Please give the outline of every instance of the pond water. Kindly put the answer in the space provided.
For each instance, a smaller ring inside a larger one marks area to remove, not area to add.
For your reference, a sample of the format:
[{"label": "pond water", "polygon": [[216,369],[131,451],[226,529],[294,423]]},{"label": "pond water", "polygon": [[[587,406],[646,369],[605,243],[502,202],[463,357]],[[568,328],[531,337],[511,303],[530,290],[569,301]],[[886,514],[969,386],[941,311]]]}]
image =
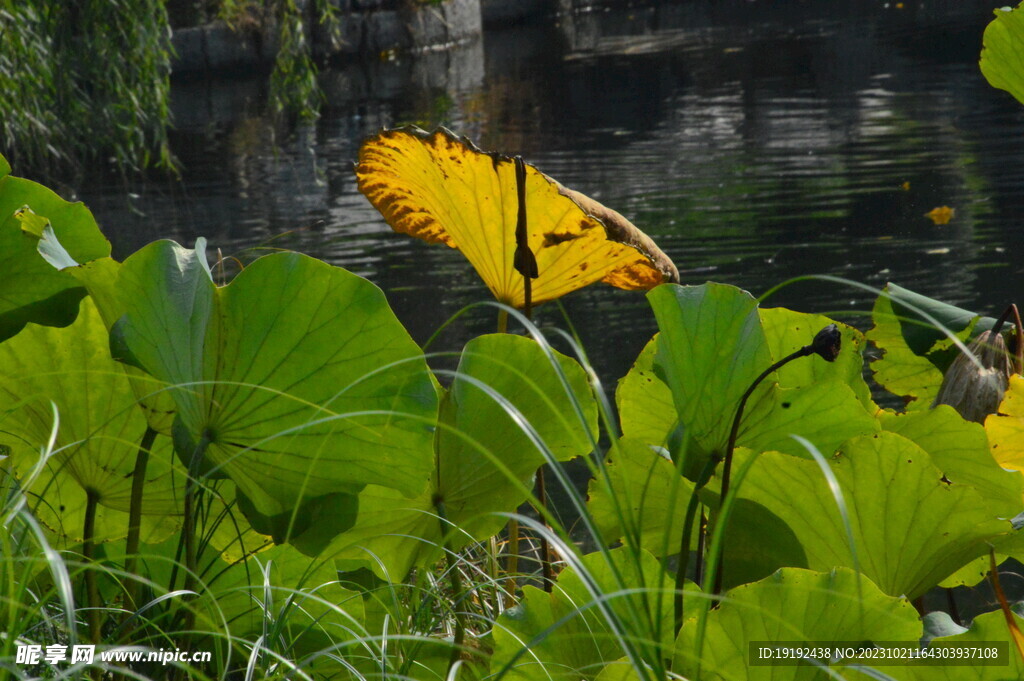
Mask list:
[{"label": "pond water", "polygon": [[[206,235],[212,248],[247,261],[267,247],[298,249],[368,277],[382,287],[413,336],[422,342],[457,310],[489,295],[457,252],[394,234],[356,189],[352,166],[361,139],[383,127],[413,122],[429,129],[442,123],[488,149],[522,154],[542,171],[626,214],[675,260],[687,284],[711,279],[738,285],[757,294],[800,274],[834,274],[876,287],[890,281],[974,309],[995,312],[1024,288],[1018,234],[1024,172],[1024,107],[987,85],[977,67],[982,31],[991,16],[992,2],[838,2],[651,2],[624,8],[613,4],[526,25],[489,29],[480,42],[458,50],[329,69],[322,74],[327,100],[321,119],[284,136],[271,125],[265,109],[264,77],[253,74],[173,85],[174,150],[182,164],[181,181],[146,180],[130,185],[97,177],[77,188],[123,257],[154,238],[169,237],[189,244]],[[564,302],[600,374],[610,383],[623,375],[655,327],[643,296],[598,285],[571,295]],[[855,288],[806,281],[784,289],[771,300],[804,311],[841,312],[847,320],[870,308],[871,295]],[[493,311],[479,308],[440,345],[454,350],[467,335],[493,329]],[[957,211],[949,225],[936,226],[923,214],[945,204]],[[561,312],[550,306],[539,311],[541,321],[559,322]]]},{"label": "pond water", "polygon": [[[264,77],[253,74],[173,85],[174,149],[183,167],[180,181],[146,181],[130,186],[97,178],[77,188],[123,256],[155,238],[168,237],[190,244],[201,234],[220,252],[247,260],[268,246],[298,249],[366,276],[384,288],[401,319],[421,342],[467,303],[488,299],[488,293],[457,252],[394,234],[356,189],[352,166],[361,139],[383,127],[414,122],[426,128],[444,124],[488,149],[522,154],[544,172],[624,213],[656,240],[678,265],[686,284],[712,279],[745,287],[756,295],[795,276],[828,273],[878,287],[889,281],[977,310],[996,311],[1024,288],[1018,234],[1024,172],[1024,106],[986,84],[977,67],[982,31],[991,16],[992,2],[829,2],[661,2],[609,5],[519,26],[489,29],[479,43],[453,51],[331,69],[322,74],[327,100],[321,119],[284,136],[274,130],[265,111]],[[623,375],[655,327],[643,296],[596,285],[564,300],[594,364],[608,382]],[[804,282],[786,288],[771,301],[806,311],[839,311],[847,320],[870,308],[870,293],[832,284]],[[452,350],[467,333],[493,329],[493,310],[479,309],[440,344]],[[945,204],[957,211],[949,225],[936,226],[923,214]],[[559,322],[561,312],[550,306],[540,310],[541,321]]]},{"label": "pond water", "polygon": [[[282,136],[266,116],[265,77],[256,74],[174,83],[174,150],[182,164],[181,181],[113,181],[99,176],[74,189],[93,209],[121,258],[155,238],[170,237],[190,245],[201,235],[225,255],[248,260],[269,248],[298,249],[368,277],[384,289],[399,317],[421,343],[463,306],[489,298],[487,290],[457,252],[394,234],[357,190],[352,166],[361,140],[384,126],[414,123],[426,128],[444,124],[490,150],[522,154],[546,173],[618,210],[651,235],[676,262],[686,284],[710,279],[738,285],[758,294],[801,274],[832,274],[879,288],[889,281],[978,311],[996,312],[1024,290],[1019,217],[1024,206],[1024,106],[986,84],[977,66],[981,37],[995,1],[893,2],[824,0],[784,3],[692,0],[601,6],[566,17],[487,31],[481,42],[451,52],[383,59],[323,72],[327,102],[320,120]],[[610,388],[627,370],[656,327],[643,295],[594,286],[565,298],[567,309],[597,370]],[[873,295],[858,288],[804,281],[785,288],[768,301],[802,310],[835,313],[865,328]],[[436,349],[457,350],[470,334],[494,330],[494,311],[478,308],[442,337]],[[934,225],[924,214],[941,205],[956,209],[949,225]],[[549,304],[538,311],[541,321],[560,324],[560,311]]]}]

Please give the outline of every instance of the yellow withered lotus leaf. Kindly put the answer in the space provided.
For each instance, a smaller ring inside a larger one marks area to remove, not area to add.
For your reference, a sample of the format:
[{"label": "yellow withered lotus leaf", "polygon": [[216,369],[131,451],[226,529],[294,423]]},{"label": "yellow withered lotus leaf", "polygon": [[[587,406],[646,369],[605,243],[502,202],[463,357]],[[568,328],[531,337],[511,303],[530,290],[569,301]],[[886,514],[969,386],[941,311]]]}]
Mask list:
[{"label": "yellow withered lotus leaf", "polygon": [[989,415],[984,423],[994,458],[1002,467],[1024,472],[1024,377],[1015,375],[1009,378],[1008,388],[996,414]]},{"label": "yellow withered lotus leaf", "polygon": [[[500,154],[482,152],[466,139],[442,128],[431,134],[413,127],[384,131],[362,143],[356,168],[359,188],[396,231],[461,250],[499,301],[521,308],[525,302],[523,277],[513,266],[518,208],[517,184],[514,159]],[[540,304],[597,281],[632,290],[646,290],[664,282],[678,282],[678,273],[672,261],[644,234],[620,214],[579,193],[565,188],[527,163],[525,184],[529,246],[536,257],[538,277],[532,281],[532,304]]]}]

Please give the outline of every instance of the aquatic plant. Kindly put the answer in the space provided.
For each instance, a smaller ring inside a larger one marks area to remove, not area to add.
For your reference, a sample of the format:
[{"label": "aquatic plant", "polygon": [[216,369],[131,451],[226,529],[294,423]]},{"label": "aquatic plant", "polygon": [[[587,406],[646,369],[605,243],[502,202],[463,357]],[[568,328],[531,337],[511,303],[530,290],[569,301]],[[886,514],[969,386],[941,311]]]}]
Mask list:
[{"label": "aquatic plant", "polygon": [[57,3],[40,0],[4,0],[0,5],[0,90],[5,94],[0,103],[0,139],[4,139],[4,153],[18,163],[46,173],[69,169],[79,171],[112,157],[118,167],[136,169],[154,166],[170,168],[173,164],[167,138],[169,121],[170,29],[164,3],[157,0],[90,0],[72,3]]},{"label": "aquatic plant", "polygon": [[[647,294],[659,329],[617,387],[617,416],[580,347],[563,356],[519,310],[506,306],[529,335],[491,334],[466,341],[453,371],[433,371],[371,282],[293,252],[265,256],[223,286],[213,282],[201,240],[193,250],[162,240],[117,263],[87,211],[19,178],[0,160],[0,238],[16,275],[0,281],[0,500],[0,667],[17,679],[49,673],[123,673],[145,678],[381,678],[748,679],[752,678],[999,679],[1024,676],[1024,636],[997,578],[1000,607],[962,627],[940,613],[922,619],[923,595],[937,587],[975,584],[1007,557],[1024,557],[1019,515],[1024,502],[1024,378],[1011,375],[997,410],[976,424],[935,399],[951,364],[979,362],[969,344],[985,332],[992,348],[1020,346],[992,320],[890,285],[878,294],[868,334],[820,315],[772,307],[733,286],[661,284]],[[533,573],[502,574],[494,562],[499,531],[511,516],[556,547],[562,571],[543,594]],[[539,466],[548,465],[580,519],[572,534],[540,506],[542,520],[515,514]],[[168,667],[108,654],[173,648],[210,652],[210,660],[177,660]],[[511,161],[516,200],[502,213],[504,226],[521,225],[525,165]],[[591,473],[588,499],[576,489],[559,462],[580,457]],[[73,663],[60,655],[88,640],[99,647],[96,661]],[[515,271],[517,240],[502,237],[505,272]],[[877,347],[873,385],[864,378],[866,343]],[[771,665],[813,644],[802,665]],[[875,660],[896,656],[921,661],[883,669]],[[825,350],[814,338],[823,327],[832,341]],[[970,658],[969,668],[931,662]]]}]

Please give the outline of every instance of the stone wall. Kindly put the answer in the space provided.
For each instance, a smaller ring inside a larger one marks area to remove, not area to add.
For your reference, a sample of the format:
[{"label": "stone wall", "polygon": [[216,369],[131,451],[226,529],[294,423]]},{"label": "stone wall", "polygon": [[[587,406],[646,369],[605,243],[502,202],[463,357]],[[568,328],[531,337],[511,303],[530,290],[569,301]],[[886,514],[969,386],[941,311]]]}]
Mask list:
[{"label": "stone wall", "polygon": [[480,0],[483,25],[487,27],[498,27],[518,23],[536,17],[555,13],[559,8],[559,0]]},{"label": "stone wall", "polygon": [[[428,4],[412,0],[335,0],[339,15],[340,33],[336,36],[327,36],[316,30],[310,37],[317,57],[372,55],[390,51],[423,51],[440,50],[479,39],[482,32],[481,0],[448,0]],[[172,39],[176,54],[172,68],[175,74],[244,69],[273,63],[277,49],[273,30],[244,29],[234,32],[220,21],[208,25],[175,30]],[[306,21],[307,27],[315,25],[316,21]],[[307,7],[309,3],[301,2],[300,6]],[[519,0],[508,0],[517,5]]]}]

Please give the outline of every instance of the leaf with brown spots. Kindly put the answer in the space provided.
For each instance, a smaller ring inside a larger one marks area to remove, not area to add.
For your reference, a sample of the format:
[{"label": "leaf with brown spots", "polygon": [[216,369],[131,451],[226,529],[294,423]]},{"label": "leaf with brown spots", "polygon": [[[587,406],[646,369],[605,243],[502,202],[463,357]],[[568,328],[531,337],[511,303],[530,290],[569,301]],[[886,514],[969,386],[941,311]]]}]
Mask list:
[{"label": "leaf with brown spots", "polygon": [[[480,151],[469,141],[442,128],[430,134],[414,127],[383,131],[362,144],[356,169],[359,189],[381,213],[394,230],[432,242],[439,242],[461,250],[499,301],[521,308],[525,301],[523,276],[514,269],[515,236],[518,208],[515,166],[512,157]],[[552,300],[597,281],[632,290],[646,290],[664,282],[678,282],[678,272],[669,258],[644,234],[620,214],[579,193],[565,188],[527,163],[526,168],[526,199],[530,248],[536,256],[539,276],[532,282],[532,302],[536,304]]]}]

